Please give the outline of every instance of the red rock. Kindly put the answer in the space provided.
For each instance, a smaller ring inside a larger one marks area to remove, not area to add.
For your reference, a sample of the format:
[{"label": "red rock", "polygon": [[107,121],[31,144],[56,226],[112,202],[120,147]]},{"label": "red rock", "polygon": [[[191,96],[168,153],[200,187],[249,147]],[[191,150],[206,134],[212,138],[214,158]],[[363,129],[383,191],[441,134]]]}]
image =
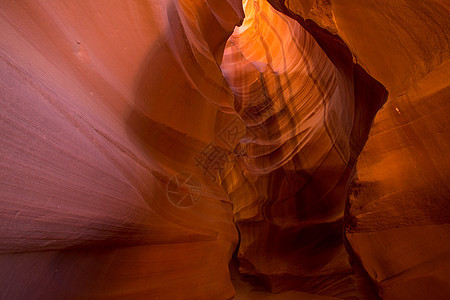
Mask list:
[{"label": "red rock", "polygon": [[449,8],[445,1],[431,1],[425,4],[402,1],[380,3],[373,1],[349,5],[341,1],[313,1],[312,7],[306,7],[308,1],[290,1],[285,7],[283,1],[272,1],[279,9],[293,12],[318,40],[324,39],[319,26],[339,36],[351,50],[355,60],[374,78],[385,86],[390,94],[388,101],[376,116],[369,138],[358,160],[356,180],[348,207],[347,237],[354,252],[379,290],[379,295],[384,299],[448,299],[449,293],[448,259],[450,214],[448,209],[449,189],[448,185],[449,161],[446,151],[449,145],[447,120],[449,91],[449,51],[448,34],[450,25],[447,19]]},{"label": "red rock", "polygon": [[[449,295],[449,159],[448,116],[449,81],[448,4],[439,0],[422,3],[407,1],[367,1],[355,4],[337,0],[246,1],[230,0],[154,0],[140,2],[114,1],[77,2],[5,1],[0,6],[1,99],[0,104],[0,240],[1,299],[115,298],[198,299],[352,299],[447,299]],[[231,259],[239,240],[237,259]]]},{"label": "red rock", "polygon": [[[63,298],[231,298],[234,294],[227,265],[237,242],[237,233],[232,221],[231,204],[221,189],[203,179],[202,170],[195,166],[194,156],[214,137],[214,122],[223,107],[232,105],[232,92],[222,84],[224,80],[213,53],[220,52],[230,33],[243,16],[239,1],[220,2],[206,7],[202,1],[166,2],[63,2],[9,1],[1,3],[1,91],[0,210],[2,223],[0,249],[1,299]],[[179,172],[188,172],[202,179],[203,197],[195,206],[186,208],[174,206],[167,194],[167,182]],[[204,39],[192,30],[204,31],[206,26],[215,35]],[[192,23],[195,19],[208,21],[204,24]],[[204,51],[205,43],[209,45],[208,51]]]}]

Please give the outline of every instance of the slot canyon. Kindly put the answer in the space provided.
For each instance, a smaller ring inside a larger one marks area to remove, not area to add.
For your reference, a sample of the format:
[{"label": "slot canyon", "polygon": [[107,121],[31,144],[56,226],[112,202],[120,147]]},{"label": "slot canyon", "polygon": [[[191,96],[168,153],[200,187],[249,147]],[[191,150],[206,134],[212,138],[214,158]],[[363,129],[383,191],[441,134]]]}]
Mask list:
[{"label": "slot canyon", "polygon": [[354,1],[332,0],[62,0],[1,0],[0,9],[1,100],[0,105],[0,299],[412,299],[450,299],[450,125],[450,48],[450,3],[445,0],[374,0]]}]

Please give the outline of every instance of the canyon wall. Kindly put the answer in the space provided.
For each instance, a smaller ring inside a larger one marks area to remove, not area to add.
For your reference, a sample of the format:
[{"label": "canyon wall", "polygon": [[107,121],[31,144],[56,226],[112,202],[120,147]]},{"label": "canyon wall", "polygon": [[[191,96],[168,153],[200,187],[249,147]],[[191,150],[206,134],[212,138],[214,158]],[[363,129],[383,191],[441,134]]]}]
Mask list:
[{"label": "canyon wall", "polygon": [[330,59],[309,33],[297,22],[272,8],[266,1],[247,1],[244,7],[246,17],[242,26],[235,29],[226,47],[222,67],[226,79],[235,95],[235,107],[247,127],[246,135],[237,146],[236,163],[221,182],[233,203],[234,218],[241,236],[239,252],[240,269],[241,273],[258,277],[266,288],[275,293],[287,290],[298,290],[321,295],[345,298],[354,297],[358,292],[355,287],[352,269],[345,249],[343,232],[346,192],[356,159],[366,138],[373,117],[384,101],[387,94],[384,88],[353,64],[351,53],[343,47],[336,47],[335,56]]},{"label": "canyon wall", "polygon": [[[240,1],[182,1],[2,1],[0,5],[1,100],[0,105],[0,211],[1,215],[0,252],[0,298],[7,299],[178,298],[212,299],[231,298],[234,294],[227,265],[239,239],[232,219],[232,205],[218,185],[203,179],[202,170],[195,166],[194,158],[215,136],[215,121],[233,106],[233,97],[218,66],[224,46],[235,25],[242,23],[243,13]],[[183,171],[197,177],[195,184],[203,189],[201,199],[193,198],[188,185],[168,189],[168,183],[183,177]],[[194,207],[179,202],[186,197],[197,203]]]},{"label": "canyon wall", "polygon": [[[448,120],[449,77],[449,5],[444,1],[369,1],[350,3],[339,0],[241,0],[41,1],[3,1],[0,5],[1,100],[0,105],[0,241],[1,299],[107,299],[114,298],[149,299],[337,299],[446,299],[450,295],[449,192]],[[229,264],[238,242],[239,279],[230,280]]]},{"label": "canyon wall", "polygon": [[296,18],[320,41],[324,39],[323,29],[345,42],[351,51],[355,62],[362,66],[368,73],[386,87],[390,95],[388,101],[377,114],[366,145],[358,160],[355,180],[349,197],[346,235],[352,249],[379,290],[379,295],[384,299],[446,299],[450,293],[448,272],[450,255],[449,229],[450,213],[449,171],[450,161],[447,151],[449,147],[449,125],[446,117],[449,113],[449,83],[450,79],[449,48],[450,25],[448,21],[449,7],[447,1],[367,1],[349,4],[343,1],[300,1],[272,1],[275,7]]}]

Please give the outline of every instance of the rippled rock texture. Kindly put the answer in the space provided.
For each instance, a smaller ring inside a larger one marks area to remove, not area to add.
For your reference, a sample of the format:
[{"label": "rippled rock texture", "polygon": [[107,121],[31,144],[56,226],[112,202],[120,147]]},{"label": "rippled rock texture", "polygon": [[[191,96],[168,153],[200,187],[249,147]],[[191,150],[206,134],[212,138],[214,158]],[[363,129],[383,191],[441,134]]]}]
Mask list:
[{"label": "rippled rock texture", "polygon": [[[241,0],[91,1],[3,1],[0,5],[1,100],[0,105],[0,296],[6,299],[309,299],[445,299],[450,296],[450,270],[449,150],[449,5],[443,1],[363,1],[353,3],[337,0]],[[237,259],[231,259],[236,248]]]},{"label": "rippled rock texture", "polygon": [[342,39],[351,51],[355,61],[359,64],[372,76],[386,87],[390,95],[388,101],[377,114],[366,145],[359,158],[347,208],[346,236],[354,253],[379,291],[379,296],[386,299],[446,299],[450,296],[448,271],[450,267],[449,223],[450,219],[449,190],[450,161],[447,152],[449,145],[449,124],[445,117],[449,112],[449,41],[450,25],[448,21],[449,5],[444,1],[429,1],[425,3],[406,1],[367,1],[349,4],[341,1],[271,1],[275,7],[298,20],[322,43],[326,43],[325,29]]},{"label": "rippled rock texture", "polygon": [[[194,157],[214,139],[214,121],[233,106],[233,97],[218,66],[224,46],[235,25],[241,22],[243,13],[240,1],[180,1],[3,1],[0,5],[1,90],[0,209],[1,215],[0,264],[1,276],[0,291],[2,299],[31,299],[104,298],[216,299],[233,297],[234,293],[227,266],[238,241],[238,235],[232,220],[232,206],[221,188],[203,180],[202,169],[196,167]],[[174,188],[172,177],[182,171],[197,178],[192,187]],[[192,197],[191,208],[180,204],[182,197],[196,195],[188,190],[198,186],[203,188],[201,200]]]},{"label": "rippled rock texture", "polygon": [[[346,189],[356,158],[359,153],[374,114],[384,101],[386,93],[382,86],[368,79],[367,75],[358,73],[349,52],[341,49],[340,61],[334,64],[313,38],[299,23],[275,10],[266,1],[247,1],[245,8],[246,17],[242,26],[235,29],[226,47],[222,67],[226,79],[235,94],[235,108],[247,126],[247,134],[238,146],[243,155],[238,156],[236,165],[225,177],[223,184],[232,201],[235,220],[241,235],[239,254],[242,273],[259,276],[272,292],[294,289],[332,296],[350,297],[355,293],[351,266],[344,246],[343,229]],[[371,91],[370,97],[361,94],[360,90]]]}]

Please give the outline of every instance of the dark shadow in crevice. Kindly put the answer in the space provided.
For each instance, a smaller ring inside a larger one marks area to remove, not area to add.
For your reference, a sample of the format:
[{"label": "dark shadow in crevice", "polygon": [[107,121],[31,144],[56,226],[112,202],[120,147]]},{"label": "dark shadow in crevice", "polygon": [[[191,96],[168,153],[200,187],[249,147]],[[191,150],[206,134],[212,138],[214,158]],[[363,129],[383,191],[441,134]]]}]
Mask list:
[{"label": "dark shadow in crevice", "polygon": [[332,34],[319,26],[311,20],[305,20],[299,16],[294,14],[281,1],[267,0],[276,10],[295,20],[313,37],[340,73],[343,76],[349,79],[353,84],[355,116],[352,131],[350,137],[350,142],[351,156],[347,166],[347,170],[340,182],[345,182],[346,189],[341,196],[346,198],[343,231],[344,242],[355,276],[359,277],[356,283],[357,289],[362,292],[367,299],[378,299],[378,293],[376,285],[364,269],[360,261],[349,244],[345,236],[346,230],[353,225],[349,210],[349,199],[347,193],[354,184],[355,180],[356,166],[356,162],[366,143],[375,117],[378,111],[384,104],[387,101],[388,93],[385,87],[371,76],[358,64],[354,64],[352,53],[342,39],[338,36]]}]

